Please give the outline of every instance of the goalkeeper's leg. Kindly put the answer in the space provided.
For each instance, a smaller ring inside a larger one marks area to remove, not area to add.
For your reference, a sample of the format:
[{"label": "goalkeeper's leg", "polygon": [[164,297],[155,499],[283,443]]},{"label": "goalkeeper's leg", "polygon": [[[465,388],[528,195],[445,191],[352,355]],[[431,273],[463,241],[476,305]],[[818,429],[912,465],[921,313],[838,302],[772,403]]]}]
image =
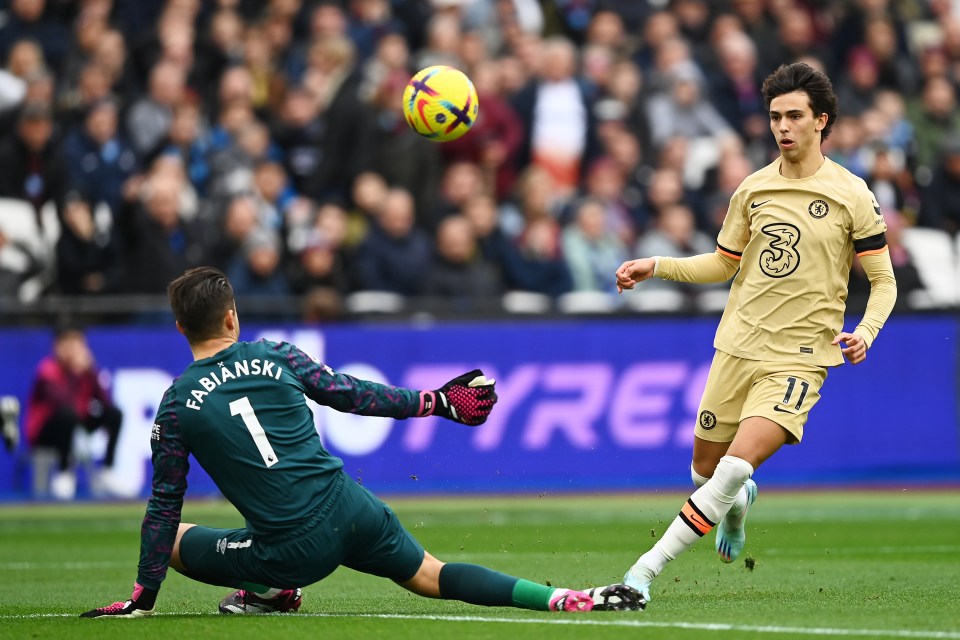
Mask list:
[{"label": "goalkeeper's leg", "polygon": [[415,575],[408,580],[399,582],[401,586],[422,596],[457,600],[481,606],[504,606],[535,610],[550,611],[584,612],[594,610],[641,610],[645,603],[636,591],[622,584],[583,590],[550,587],[498,572],[482,566],[462,563],[443,563],[425,551],[423,562]]},{"label": "goalkeeper's leg", "polygon": [[219,612],[225,614],[255,614],[295,612],[300,608],[302,601],[302,589],[287,589],[275,588],[225,575],[215,575],[210,572],[188,567],[181,557],[181,543],[185,533],[194,528],[195,524],[181,523],[178,530],[170,562],[170,566],[183,575],[191,579],[208,584],[236,589],[224,598],[219,605]]}]

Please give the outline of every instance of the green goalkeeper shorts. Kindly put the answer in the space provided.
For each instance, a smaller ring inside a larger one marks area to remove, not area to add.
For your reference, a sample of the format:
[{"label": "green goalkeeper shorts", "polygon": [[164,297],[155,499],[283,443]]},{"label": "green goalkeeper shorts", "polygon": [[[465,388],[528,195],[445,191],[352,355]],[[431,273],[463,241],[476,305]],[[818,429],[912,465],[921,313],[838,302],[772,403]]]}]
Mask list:
[{"label": "green goalkeeper shorts", "polygon": [[217,529],[195,525],[183,535],[180,542],[180,558],[189,577],[219,586],[238,587],[245,582],[276,588],[304,587],[326,577],[341,565],[362,572],[403,582],[415,576],[424,559],[424,548],[402,525],[393,511],[369,491],[345,475],[341,474],[341,490],[315,518],[301,528],[278,536],[260,537],[245,529]]}]

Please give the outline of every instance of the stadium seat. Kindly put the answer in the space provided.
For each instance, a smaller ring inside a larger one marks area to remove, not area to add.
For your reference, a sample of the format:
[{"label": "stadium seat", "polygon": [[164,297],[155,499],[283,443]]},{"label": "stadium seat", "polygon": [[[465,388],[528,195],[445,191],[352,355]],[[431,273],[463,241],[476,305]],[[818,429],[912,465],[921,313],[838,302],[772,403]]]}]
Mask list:
[{"label": "stadium seat", "polygon": [[383,313],[398,313],[403,311],[406,305],[405,298],[400,294],[387,291],[371,291],[357,291],[347,296],[344,303],[348,312],[356,314]]},{"label": "stadium seat", "polygon": [[45,230],[40,227],[34,207],[26,201],[10,198],[0,198],[0,231],[11,241],[17,243],[27,251],[41,270],[21,283],[17,296],[23,302],[35,301],[54,277],[54,247],[59,234],[59,224],[54,207],[51,217],[57,222],[51,222],[52,227],[49,232],[49,236],[45,235]]},{"label": "stadium seat", "polygon": [[709,288],[698,293],[695,300],[697,309],[703,312],[710,313],[716,313],[724,310],[729,298],[729,288],[724,288],[720,289],[714,288]]},{"label": "stadium seat", "polygon": [[547,313],[551,308],[552,304],[551,298],[544,294],[526,291],[510,291],[503,295],[502,300],[502,305],[504,310],[510,313],[521,314],[532,314]]},{"label": "stadium seat", "polygon": [[[902,240],[904,246],[912,258],[924,287],[929,295],[929,305],[934,308],[956,305],[958,298],[958,267],[954,244],[949,234],[939,229],[912,227],[904,229]],[[918,297],[910,300],[922,305],[922,298]]]},{"label": "stadium seat", "polygon": [[644,290],[640,289],[628,293],[625,297],[627,305],[637,311],[645,313],[676,312],[682,310],[686,303],[686,297],[682,292],[670,289],[652,289]]},{"label": "stadium seat", "polygon": [[617,310],[620,306],[620,301],[614,293],[599,291],[574,291],[559,296],[557,300],[557,307],[560,312],[571,314],[609,313]]}]

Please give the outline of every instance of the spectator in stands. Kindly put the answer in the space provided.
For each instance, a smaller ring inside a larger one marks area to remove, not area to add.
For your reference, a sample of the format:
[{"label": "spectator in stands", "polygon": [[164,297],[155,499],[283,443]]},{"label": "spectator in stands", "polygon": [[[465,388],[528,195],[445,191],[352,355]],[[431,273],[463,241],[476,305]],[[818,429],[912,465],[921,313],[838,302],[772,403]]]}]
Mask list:
[{"label": "spectator in stands", "polygon": [[409,192],[394,188],[388,192],[370,232],[358,248],[355,265],[355,280],[359,290],[387,291],[409,296],[421,294],[423,278],[431,259],[432,243],[426,232],[415,225],[413,199]]},{"label": "spectator in stands", "polygon": [[249,195],[238,195],[231,198],[227,203],[222,214],[218,217],[213,229],[205,241],[204,255],[207,259],[207,263],[226,271],[240,254],[241,250],[250,234],[262,227],[255,200]]},{"label": "spectator in stands", "polygon": [[318,289],[324,289],[340,298],[348,292],[349,249],[344,245],[347,232],[347,216],[342,207],[332,203],[327,203],[318,208],[316,219],[313,225],[305,231],[305,239],[298,250],[294,251],[294,260],[289,271],[292,289],[299,294],[309,294]]},{"label": "spectator in stands", "polygon": [[476,309],[485,302],[502,293],[502,287],[496,267],[488,262],[478,250],[474,229],[471,223],[462,215],[452,215],[441,221],[437,230],[434,256],[425,274],[423,288],[423,295],[447,299],[458,310]]},{"label": "spectator in stands", "polygon": [[80,10],[73,27],[73,35],[68,54],[58,78],[58,84],[61,88],[68,87],[75,88],[79,83],[79,77],[82,69],[89,65],[103,36],[109,29],[108,16],[98,11],[86,8]]},{"label": "spectator in stands", "polygon": [[498,199],[503,199],[512,191],[518,172],[516,161],[524,138],[523,126],[517,114],[501,94],[499,70],[495,61],[486,61],[477,65],[471,74],[482,108],[469,134],[441,146],[440,150],[446,162],[467,161],[479,165],[483,172],[483,178],[488,190],[495,194]]},{"label": "spectator in stands", "polygon": [[648,104],[649,125],[655,150],[660,152],[671,139],[682,138],[687,141],[687,151],[684,163],[684,175],[692,176],[686,185],[696,188],[702,184],[705,173],[716,165],[720,158],[720,147],[724,139],[735,135],[734,131],[709,101],[697,72],[687,67],[679,67],[672,77],[669,90],[651,97]]},{"label": "spectator in stands", "polygon": [[70,40],[70,33],[62,24],[44,17],[46,0],[11,0],[6,21],[0,29],[0,57],[6,58],[14,44],[21,40],[34,40],[43,50],[44,56],[52,69],[59,69],[66,53]]},{"label": "spectator in stands", "polygon": [[413,195],[418,213],[418,222],[426,228],[434,223],[442,174],[444,169],[441,154],[441,146],[417,134],[406,122],[401,109],[401,102],[398,98],[409,79],[409,72],[397,71],[383,77],[379,85],[370,89],[373,93],[370,106],[374,113],[373,146],[371,172],[376,172],[392,185],[406,189]]},{"label": "spectator in stands", "polygon": [[120,205],[124,185],[137,171],[138,165],[135,153],[120,133],[118,126],[118,105],[112,100],[108,99],[92,104],[85,118],[83,128],[70,132],[64,142],[64,156],[70,175],[70,187],[79,191],[92,202],[103,201],[115,215]]},{"label": "spectator in stands", "polygon": [[243,54],[244,64],[250,73],[253,91],[252,100],[254,109],[259,113],[268,114],[279,105],[285,88],[286,79],[278,68],[278,59],[272,48],[265,28],[257,25],[252,25],[246,29],[243,39]]},{"label": "spectator in stands", "polygon": [[953,134],[960,132],[960,112],[957,108],[956,89],[946,77],[933,77],[927,79],[923,87],[921,96],[910,101],[907,106],[907,116],[914,130],[914,162],[916,167],[931,171],[938,159],[942,142]]},{"label": "spectator in stands", "polygon": [[177,104],[173,110],[173,117],[166,137],[158,146],[160,154],[179,158],[192,186],[200,196],[205,196],[211,173],[209,158],[211,147],[209,132],[202,120],[199,105],[192,101],[185,100]]},{"label": "spectator in stands", "polygon": [[185,93],[186,74],[180,67],[170,62],[160,62],[151,69],[149,78],[148,93],[133,103],[126,117],[126,124],[132,145],[139,158],[143,159],[154,153],[168,135],[173,121],[175,108],[183,100]]},{"label": "spectator in stands", "polygon": [[562,254],[560,235],[561,228],[556,219],[546,216],[528,219],[524,228],[504,257],[503,270],[504,281],[507,289],[540,293],[553,297],[571,291],[573,284],[569,268]]},{"label": "spectator in stands", "polygon": [[627,246],[617,234],[610,231],[606,225],[604,207],[602,203],[596,200],[588,198],[577,203],[575,209],[572,223],[563,230],[562,239],[563,254],[572,277],[573,291],[603,291],[614,293],[614,288],[609,278],[610,268],[614,271],[625,261],[628,254]]},{"label": "spectator in stands", "polygon": [[119,259],[114,227],[105,228],[103,222],[98,226],[90,203],[84,200],[79,193],[68,194],[63,211],[63,221],[61,233],[56,246],[58,283],[60,292],[66,295],[86,295],[116,292],[119,275],[116,271]]},{"label": "spectator in stands", "polygon": [[[897,282],[898,301],[902,304],[909,304],[909,294],[915,291],[922,290],[924,286],[913,260],[902,242],[903,231],[907,226],[903,216],[897,210],[889,209],[884,211],[884,220],[887,226],[885,234],[894,274]],[[870,292],[870,283],[859,260],[855,259],[851,271],[848,288],[849,301],[854,304],[865,305]]]},{"label": "spectator in stands", "polygon": [[502,275],[504,259],[510,248],[510,242],[500,227],[496,202],[494,198],[486,194],[480,194],[468,200],[464,205],[462,214],[471,223],[479,252],[488,263],[495,266]]},{"label": "spectator in stands", "polygon": [[422,49],[413,56],[413,68],[420,69],[436,65],[444,65],[456,68],[464,68],[464,64],[459,54],[459,50],[462,39],[461,22],[456,14],[444,12],[438,12],[433,15],[427,25],[427,41]]},{"label": "spectator in stands", "polygon": [[48,202],[54,203],[59,209],[67,189],[67,170],[54,138],[53,114],[48,106],[41,104],[27,104],[21,109],[15,130],[0,141],[0,166],[5,167],[0,174],[0,197],[14,198],[30,202],[39,215],[41,208]]},{"label": "spectator in stands", "polygon": [[855,117],[874,106],[880,87],[878,83],[879,79],[879,65],[874,55],[865,47],[858,47],[851,50],[847,64],[847,72],[839,78],[837,92],[839,104],[843,105],[844,114]]},{"label": "spectator in stands", "polygon": [[132,293],[157,294],[164,292],[167,284],[185,269],[200,263],[203,257],[200,236],[195,224],[186,222],[181,216],[180,207],[181,182],[170,176],[157,176],[143,183],[139,190],[140,203],[126,206],[120,218],[124,269],[127,290]]},{"label": "spectator in stands", "polygon": [[686,195],[681,174],[673,168],[658,168],[650,175],[647,187],[646,200],[638,217],[639,228],[642,232],[655,225],[660,213],[668,207],[679,204],[686,204]]},{"label": "spectator in stands", "polygon": [[754,172],[754,167],[747,156],[743,153],[733,153],[725,156],[722,162],[718,165],[715,177],[715,183],[706,185],[701,199],[704,203],[705,215],[703,230],[711,237],[715,237],[718,233],[726,216],[729,203],[731,198],[744,179]]},{"label": "spectator in stands", "polygon": [[127,44],[122,34],[116,30],[108,30],[102,36],[93,54],[92,63],[103,70],[107,74],[112,94],[124,100],[137,93],[141,88],[142,80],[136,76],[128,55]]},{"label": "spectator in stands", "polygon": [[564,38],[554,37],[544,42],[540,52],[540,62],[536,78],[525,86],[514,98],[514,105],[523,120],[526,137],[519,156],[520,167],[531,164],[547,171],[552,176],[557,195],[570,197],[580,184],[581,174],[595,157],[598,152],[592,106],[586,87],[577,73],[577,52],[573,44]]},{"label": "spectator in stands", "polygon": [[[291,293],[287,280],[281,266],[281,249],[280,238],[274,231],[258,227],[247,236],[239,256],[235,257],[227,272],[238,296],[273,297],[284,297]],[[265,316],[270,317],[269,311]]]},{"label": "spectator in stands", "polygon": [[643,77],[635,64],[625,59],[614,62],[609,80],[595,106],[599,139],[605,153],[611,155],[611,149],[623,135],[633,137],[639,146],[640,157],[649,156],[652,150],[651,137],[645,97],[643,93],[644,85]]},{"label": "spectator in stands", "polygon": [[487,186],[484,182],[482,170],[479,165],[466,161],[460,161],[448,165],[445,169],[440,187],[440,197],[432,216],[418,216],[418,224],[426,229],[435,230],[444,217],[461,212],[465,204],[472,198],[483,193],[489,193]]},{"label": "spectator in stands", "polygon": [[320,145],[324,137],[325,123],[317,117],[319,110],[318,100],[306,89],[298,85],[289,87],[283,102],[274,119],[273,130],[273,138],[282,151],[286,168],[296,190],[303,193],[309,179],[316,171],[320,163],[321,155]]},{"label": "spectator in stands", "polygon": [[55,332],[52,354],[42,360],[38,365],[28,400],[25,418],[27,441],[32,448],[47,448],[56,451],[58,467],[50,486],[53,497],[62,500],[73,499],[76,489],[76,477],[71,469],[74,429],[81,428],[90,433],[103,428],[107,434],[107,446],[102,468],[93,487],[111,492],[118,485],[111,473],[123,417],[121,411],[115,407],[96,367],[93,355],[83,332],[75,327],[62,327]]},{"label": "spectator in stands", "polygon": [[913,95],[919,89],[917,64],[906,55],[906,44],[901,42],[901,32],[889,14],[884,15],[875,15],[866,20],[863,45],[871,54],[878,64],[878,83],[880,87]]},{"label": "spectator in stands", "polygon": [[[635,221],[637,212],[630,208],[623,198],[625,192],[626,178],[620,165],[609,158],[604,157],[595,161],[588,171],[583,192],[585,196],[603,208],[603,223],[604,231],[612,234],[627,246],[634,241],[637,234]],[[567,222],[573,220],[576,216],[567,216]]]},{"label": "spectator in stands", "polygon": [[360,77],[356,69],[355,45],[345,38],[318,40],[311,46],[309,64],[304,76],[303,85],[315,95],[320,105],[319,117],[323,119],[324,127],[319,144],[318,165],[304,183],[304,194],[319,200],[334,197],[346,200],[353,179],[371,166],[372,120],[369,110],[358,96]]},{"label": "spectator in stands", "polygon": [[777,58],[780,62],[791,61],[806,57],[814,57],[821,61],[830,60],[829,50],[818,41],[817,27],[814,22],[812,14],[807,8],[797,4],[791,4],[776,13],[778,43],[779,47]]},{"label": "spectator in stands", "polygon": [[560,209],[558,195],[554,187],[554,181],[550,174],[544,169],[538,166],[529,166],[518,179],[514,201],[509,201],[500,206],[500,225],[506,235],[512,239],[519,235],[526,224],[526,220],[541,217],[559,217]]},{"label": "spectator in stands", "polygon": [[747,144],[765,141],[769,137],[768,116],[763,97],[760,90],[763,78],[758,68],[756,44],[743,31],[737,31],[728,35],[717,44],[718,68],[709,77],[709,99],[723,119],[730,124]]},{"label": "spectator in stands", "polygon": [[[686,257],[715,251],[716,243],[711,237],[696,229],[694,214],[688,206],[678,202],[667,205],[659,209],[655,218],[655,225],[638,240],[634,251],[634,255],[649,255],[679,257]],[[656,281],[656,289],[678,291],[691,298],[701,289],[691,288],[688,283],[675,282],[651,278],[650,284]],[[723,287],[720,283],[709,287]]]},{"label": "spectator in stands", "polygon": [[960,133],[953,133],[943,142],[940,161],[933,169],[933,175],[929,185],[921,189],[921,202],[919,223],[924,226],[941,229],[955,235],[960,229]]}]

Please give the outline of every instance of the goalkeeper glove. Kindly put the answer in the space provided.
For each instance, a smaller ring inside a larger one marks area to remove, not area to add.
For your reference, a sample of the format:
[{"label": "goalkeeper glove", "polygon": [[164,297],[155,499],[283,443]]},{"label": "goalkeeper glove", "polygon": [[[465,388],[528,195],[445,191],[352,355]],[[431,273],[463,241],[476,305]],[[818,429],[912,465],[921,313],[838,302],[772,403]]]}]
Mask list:
[{"label": "goalkeeper glove", "polygon": [[80,617],[85,618],[112,617],[135,618],[151,616],[154,612],[154,608],[158,590],[148,589],[136,582],[130,599],[124,602],[116,602],[110,605],[85,612]]},{"label": "goalkeeper glove", "polygon": [[481,370],[475,369],[450,381],[437,390],[421,392],[421,411],[417,417],[436,415],[471,426],[476,426],[485,422],[497,400],[497,396],[494,388],[495,380],[485,378]]}]

